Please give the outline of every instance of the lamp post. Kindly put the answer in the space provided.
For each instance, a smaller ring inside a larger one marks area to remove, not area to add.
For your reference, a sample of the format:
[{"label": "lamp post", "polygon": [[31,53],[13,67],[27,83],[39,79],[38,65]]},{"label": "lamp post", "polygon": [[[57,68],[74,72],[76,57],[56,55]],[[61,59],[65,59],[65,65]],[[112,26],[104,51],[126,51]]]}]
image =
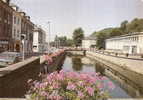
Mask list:
[{"label": "lamp post", "polygon": [[25,51],[24,45],[25,47],[25,41],[26,35],[24,34],[22,34],[21,37],[23,49],[22,50],[22,59],[24,62],[25,56],[25,52],[24,49]]},{"label": "lamp post", "polygon": [[50,37],[51,33],[49,32],[51,32],[50,27],[50,23],[52,22],[48,21],[49,30],[48,39],[48,55],[50,52]]}]

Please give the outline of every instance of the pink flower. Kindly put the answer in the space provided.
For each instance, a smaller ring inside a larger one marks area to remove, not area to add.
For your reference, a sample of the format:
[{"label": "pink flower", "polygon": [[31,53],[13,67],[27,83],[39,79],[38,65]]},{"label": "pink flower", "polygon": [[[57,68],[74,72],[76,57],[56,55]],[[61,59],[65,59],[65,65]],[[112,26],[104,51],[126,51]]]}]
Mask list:
[{"label": "pink flower", "polygon": [[90,87],[87,87],[86,89],[89,95],[92,96],[94,95],[94,89]]},{"label": "pink flower", "polygon": [[115,87],[114,85],[111,81],[109,82],[108,83],[109,88],[113,90]]},{"label": "pink flower", "polygon": [[52,85],[53,88],[55,89],[59,88],[59,84],[56,82],[55,81]]},{"label": "pink flower", "polygon": [[108,78],[104,76],[100,79],[103,80],[108,80]]},{"label": "pink flower", "polygon": [[76,87],[73,83],[69,82],[67,88],[69,90],[75,90],[76,88]]},{"label": "pink flower", "polygon": [[82,98],[80,99],[84,98],[84,94],[80,91],[78,91],[78,97]]},{"label": "pink flower", "polygon": [[48,96],[48,94],[44,91],[43,91],[39,93],[41,94],[39,95],[44,96]]},{"label": "pink flower", "polygon": [[97,88],[101,90],[101,89],[105,88],[104,87],[102,83],[98,83],[97,86]]},{"label": "pink flower", "polygon": [[80,81],[76,84],[78,84],[78,86],[84,86],[84,82],[82,81]]}]

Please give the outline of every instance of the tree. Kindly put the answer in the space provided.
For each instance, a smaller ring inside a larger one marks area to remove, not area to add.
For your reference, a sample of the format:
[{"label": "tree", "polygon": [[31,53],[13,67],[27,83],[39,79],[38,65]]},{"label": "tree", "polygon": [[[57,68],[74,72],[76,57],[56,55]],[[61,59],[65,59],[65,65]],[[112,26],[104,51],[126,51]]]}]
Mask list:
[{"label": "tree", "polygon": [[73,44],[73,40],[71,39],[69,39],[65,36],[57,36],[56,34],[54,42],[57,43],[58,42],[59,43],[60,41],[60,46],[72,46]]},{"label": "tree", "polygon": [[119,29],[121,28],[116,28],[112,29],[112,31],[110,33],[110,37],[122,35],[124,33]]},{"label": "tree", "polygon": [[73,38],[74,44],[77,48],[77,46],[81,46],[82,40],[84,37],[84,30],[83,32],[82,28],[78,28],[76,29],[75,29],[73,33]]},{"label": "tree", "polygon": [[67,45],[68,46],[73,46],[73,44],[74,44],[72,39],[67,39],[67,43],[66,41]]},{"label": "tree", "polygon": [[132,21],[130,21],[132,22],[128,24],[127,28],[129,32],[139,32],[143,31],[143,19],[140,19],[136,18]]},{"label": "tree", "polygon": [[127,27],[128,23],[128,21],[126,20],[122,22],[120,26],[120,29],[123,33],[124,34],[128,33]]}]

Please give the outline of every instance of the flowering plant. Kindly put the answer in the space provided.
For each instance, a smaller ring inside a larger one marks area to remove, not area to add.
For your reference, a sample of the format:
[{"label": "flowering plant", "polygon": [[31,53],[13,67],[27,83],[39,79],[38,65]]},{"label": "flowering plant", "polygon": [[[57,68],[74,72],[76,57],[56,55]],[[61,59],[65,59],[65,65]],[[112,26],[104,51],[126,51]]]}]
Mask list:
[{"label": "flowering plant", "polygon": [[56,52],[51,54],[52,55],[45,55],[45,59],[48,63],[49,65],[53,63],[53,58],[58,56],[62,54],[63,52],[64,54],[64,50],[60,50]]},{"label": "flowering plant", "polygon": [[[107,98],[107,95],[105,91],[103,91],[105,85],[101,82],[107,79],[105,78],[107,77],[102,77],[95,73],[94,74],[92,73],[93,74],[70,72],[65,72],[62,70],[58,73],[59,72],[54,72],[50,74],[48,74],[46,78],[41,82],[30,82],[32,86],[29,92],[32,100],[99,100],[105,98]],[[112,90],[113,86],[112,83],[110,81],[109,86]],[[106,87],[108,87],[107,85]]]}]

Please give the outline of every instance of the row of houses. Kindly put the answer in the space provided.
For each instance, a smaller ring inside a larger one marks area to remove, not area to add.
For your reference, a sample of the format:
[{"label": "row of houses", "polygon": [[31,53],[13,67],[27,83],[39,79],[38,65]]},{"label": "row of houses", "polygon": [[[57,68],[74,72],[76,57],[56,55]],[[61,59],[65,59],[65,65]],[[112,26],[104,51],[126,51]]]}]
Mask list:
[{"label": "row of houses", "polygon": [[[22,44],[21,40],[22,40],[21,36],[23,35],[25,36],[25,40],[24,44],[25,50],[23,50],[27,53],[29,53],[33,52],[33,47],[36,47],[34,46],[33,45],[33,40],[34,42],[36,38],[41,38],[41,39],[38,39],[38,43],[35,45],[38,45],[44,42],[45,42],[46,37],[45,35],[46,33],[41,28],[37,28],[30,19],[30,16],[27,16],[25,12],[21,11],[18,6],[15,5],[10,3],[10,0],[0,0],[0,52],[5,51],[14,51],[21,52],[23,47],[22,48]],[[42,34],[34,38],[34,34],[37,34],[37,29],[39,33],[38,34]],[[43,40],[41,40],[42,38]]]},{"label": "row of houses", "polygon": [[143,54],[143,32],[133,32],[135,33],[130,33],[125,35],[117,36],[112,38],[106,39],[106,49],[109,50],[117,52],[132,54]]},{"label": "row of houses", "polygon": [[[124,35],[113,37],[105,40],[105,49],[109,51],[121,53],[136,54],[143,54],[143,32],[133,32],[135,33],[131,33]],[[82,46],[83,48],[87,48],[96,47],[96,37],[87,37],[83,39],[82,42]]]}]

